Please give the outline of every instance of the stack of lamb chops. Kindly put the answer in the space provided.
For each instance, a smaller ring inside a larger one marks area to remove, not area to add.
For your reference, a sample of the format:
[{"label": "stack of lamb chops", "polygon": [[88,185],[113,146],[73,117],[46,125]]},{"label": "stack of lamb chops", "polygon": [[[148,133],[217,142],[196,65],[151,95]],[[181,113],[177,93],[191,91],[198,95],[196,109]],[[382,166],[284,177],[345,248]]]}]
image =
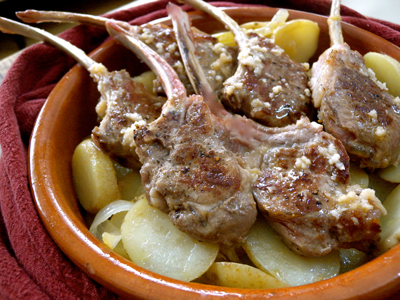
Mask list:
[{"label": "stack of lamb chops", "polygon": [[[143,164],[142,171],[143,180],[150,203],[169,213],[172,220],[180,229],[201,240],[229,244],[241,240],[254,222],[256,213],[253,193],[260,209],[293,250],[306,255],[319,256],[339,247],[354,247],[367,251],[378,239],[380,214],[385,210],[370,190],[349,185],[348,157],[339,141],[322,131],[322,127],[303,118],[295,124],[280,128],[267,128],[241,117],[218,110],[215,100],[209,101],[199,96],[187,97],[182,84],[177,76],[164,61],[138,41],[137,35],[124,25],[111,22],[106,23],[110,33],[129,44],[158,73],[168,99],[159,118],[145,125],[138,125],[134,139],[140,159]],[[247,136],[239,134],[235,126],[239,121],[242,126],[241,131],[252,133]],[[202,78],[200,88],[208,81]],[[310,236],[314,239],[311,246],[309,240]],[[180,88],[174,90],[174,85]],[[314,184],[315,189],[309,187]]]},{"label": "stack of lamb chops", "polygon": [[[160,113],[162,105],[165,101],[164,92],[158,81],[154,81],[155,91],[159,96],[155,96],[145,90],[141,85],[138,89],[143,91],[139,92],[133,97],[142,97],[143,99],[137,108],[130,108],[129,99],[124,99],[125,103],[118,108],[104,109],[110,101],[105,101],[106,97],[101,97],[97,111],[101,120],[106,116],[99,126],[94,129],[92,136],[99,147],[122,165],[131,168],[140,168],[135,150],[133,135],[137,124],[154,120]],[[235,48],[217,44],[216,39],[200,31],[195,32],[195,41],[201,63],[209,79],[213,78],[213,89],[219,92],[222,88],[222,83],[233,74],[237,64],[236,58],[237,52]],[[130,26],[127,22],[115,21],[122,26],[138,35],[142,41],[164,58],[174,69],[190,94],[194,92],[182,64],[176,42],[174,32],[168,27],[161,24],[146,24],[142,26]],[[44,22],[75,22],[105,28],[106,23],[109,19],[97,16],[64,12],[27,10],[27,11],[17,13],[18,17],[27,22],[35,23]],[[133,88],[125,87],[131,90],[125,94],[131,98]],[[149,109],[148,104],[154,107],[152,112],[145,111]],[[129,81],[129,74],[125,76],[124,81]],[[139,84],[133,82],[129,83],[135,87]],[[134,110],[140,109],[139,116]],[[150,98],[147,105],[145,98]],[[122,114],[126,117],[121,119]],[[213,68],[214,64],[219,66]]]},{"label": "stack of lamb chops", "polygon": [[[161,111],[154,119],[146,118],[149,113],[153,118],[159,107],[158,103],[152,106],[151,97],[146,100],[143,96],[146,91],[142,83],[135,83],[125,71],[108,72],[105,66],[92,60],[82,51],[69,43],[46,32],[5,18],[0,18],[0,30],[9,33],[14,33],[45,41],[57,47],[73,57],[87,69],[98,85],[102,100],[107,106],[104,116],[99,126],[94,128],[93,137],[96,142],[97,127],[102,127],[103,121],[108,119],[115,120],[115,124],[109,123],[109,133],[118,137],[107,141],[115,148],[108,145],[104,148],[117,149],[125,144],[124,140],[127,129],[134,127],[132,136],[134,145],[130,147],[131,153],[123,158],[136,163],[138,154],[142,163],[145,159],[157,169],[156,176],[149,177],[142,166],[142,178],[149,201],[152,205],[169,214],[171,219],[181,230],[198,239],[211,242],[229,244],[241,240],[253,224],[257,214],[256,205],[251,193],[251,178],[248,170],[244,168],[236,155],[223,147],[221,135],[229,138],[228,134],[209,111],[208,107],[198,95],[187,97],[186,89],[176,73],[169,64],[154,51],[144,44],[128,24],[107,22],[107,28],[116,38],[126,43],[144,61],[150,66],[157,75],[168,98]],[[137,94],[132,84],[142,85]],[[189,167],[196,176],[191,178],[188,173]],[[139,109],[129,103],[134,100]],[[117,146],[112,144],[120,142]]]},{"label": "stack of lamb chops", "polygon": [[[232,135],[225,145],[245,160],[254,176],[252,183],[252,191],[260,211],[293,251],[308,256],[321,256],[337,248],[354,247],[366,252],[379,240],[379,217],[384,210],[380,202],[374,195],[373,191],[349,184],[349,160],[343,145],[336,139],[322,130],[322,126],[310,121],[305,117],[294,124],[279,128],[265,127],[249,119],[228,114],[221,105],[214,105],[218,102],[194,54],[193,36],[190,31],[190,23],[185,13],[172,3],[168,7],[181,52],[187,54],[182,56],[189,75],[194,77],[191,82],[213,109],[213,113],[221,118]],[[240,141],[241,148],[232,143],[232,139]]]}]

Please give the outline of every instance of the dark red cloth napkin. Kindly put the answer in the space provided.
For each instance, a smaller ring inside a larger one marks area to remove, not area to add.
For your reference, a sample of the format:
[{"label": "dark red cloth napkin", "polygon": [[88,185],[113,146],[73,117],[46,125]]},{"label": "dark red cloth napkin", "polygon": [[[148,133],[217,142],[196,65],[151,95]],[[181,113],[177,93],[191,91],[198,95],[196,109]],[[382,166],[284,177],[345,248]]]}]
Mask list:
[{"label": "dark red cloth napkin", "polygon": [[[25,50],[13,64],[0,87],[0,143],[2,150],[0,167],[0,299],[114,299],[118,297],[89,278],[63,254],[47,233],[38,215],[30,192],[27,171],[27,152],[30,135],[37,115],[50,92],[64,74],[75,64],[74,60],[53,47],[43,44],[37,44]],[[400,46],[400,26],[379,20],[367,18],[346,7],[342,7],[343,20],[370,31]],[[331,1],[327,0],[264,0],[236,0],[229,2],[213,3],[219,6],[236,6],[235,2],[243,4],[258,4],[300,10],[325,15],[329,14]],[[141,24],[167,15],[165,8],[168,0],[162,0],[107,15],[116,19],[130,21],[134,24]],[[100,45],[108,36],[104,30],[83,26],[78,26],[59,35],[88,53]]]}]

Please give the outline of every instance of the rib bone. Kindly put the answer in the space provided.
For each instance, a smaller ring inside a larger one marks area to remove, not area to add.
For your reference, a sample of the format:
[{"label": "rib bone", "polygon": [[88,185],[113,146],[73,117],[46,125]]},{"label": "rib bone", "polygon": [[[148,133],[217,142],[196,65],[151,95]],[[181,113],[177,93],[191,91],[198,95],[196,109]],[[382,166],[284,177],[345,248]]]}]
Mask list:
[{"label": "rib bone", "polygon": [[97,145],[112,157],[125,166],[135,168],[141,167],[135,149],[133,135],[137,125],[156,119],[159,115],[162,104],[166,101],[163,98],[154,96],[146,90],[143,84],[135,82],[125,70],[109,72],[103,64],[95,62],[80,49],[66,41],[43,30],[39,29],[4,18],[0,18],[0,29],[4,32],[23,35],[46,42],[58,48],[74,58],[86,69],[90,72],[91,76],[97,83],[101,97],[97,109],[98,115],[101,120],[100,125],[95,127],[92,132],[92,136]]},{"label": "rib bone", "polygon": [[[23,21],[27,23],[33,23],[54,22],[79,23],[97,27],[104,28],[106,22],[110,19],[99,16],[95,16],[86,14],[73,13],[69,12],[51,11],[26,10],[26,11],[17,12],[16,15]],[[120,22],[116,20],[113,20],[123,26],[124,26],[124,22]]]},{"label": "rib bone", "polygon": [[182,0],[182,2],[209,14],[221,22],[232,31],[239,48],[238,67],[234,75],[225,81],[222,100],[224,104],[237,113],[241,113],[265,125],[281,127],[295,122],[303,116],[308,116],[312,113],[308,91],[308,79],[305,66],[293,61],[270,39],[265,38],[255,33],[245,33],[234,20],[221,10],[205,2],[198,0]]},{"label": "rib bone", "polygon": [[111,35],[135,52],[158,76],[166,92],[168,99],[159,118],[153,122],[143,126],[136,133],[137,152],[142,163],[141,174],[147,197],[150,204],[169,214],[170,219],[179,229],[200,240],[214,243],[231,244],[242,240],[254,222],[257,214],[256,206],[250,188],[251,178],[244,162],[225,146],[223,142],[226,133],[219,119],[212,114],[208,106],[198,94],[187,97],[184,86],[170,66],[155,52],[141,42],[137,37],[126,32],[115,23],[107,22],[107,27]]},{"label": "rib bone", "polygon": [[[199,57],[208,78],[213,78],[212,84],[214,89],[219,93],[222,88],[223,81],[233,74],[237,64],[236,59],[237,54],[235,48],[221,45],[215,49],[216,39],[200,31],[196,31],[194,38]],[[159,24],[147,24],[140,26],[131,26],[127,23],[119,21],[114,22],[130,31],[135,31],[141,40],[165,59],[174,69],[177,73],[181,81],[185,84],[188,94],[191,94],[195,92],[190,84],[185,72],[183,70],[180,55],[176,48],[175,35],[169,27]],[[55,11],[42,11],[29,10],[17,13],[18,17],[27,22],[76,22],[96,26],[104,27],[108,19],[103,17]],[[220,67],[215,70],[212,66],[216,62]],[[162,94],[161,86],[156,90]]]}]

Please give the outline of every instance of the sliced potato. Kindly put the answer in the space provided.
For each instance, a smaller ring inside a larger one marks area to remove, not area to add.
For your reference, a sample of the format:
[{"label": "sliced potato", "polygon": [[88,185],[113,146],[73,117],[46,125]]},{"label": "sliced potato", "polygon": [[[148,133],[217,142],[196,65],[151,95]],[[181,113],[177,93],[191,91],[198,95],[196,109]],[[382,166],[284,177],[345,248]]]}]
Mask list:
[{"label": "sliced potato", "polygon": [[131,260],[138,265],[153,272],[173,278],[185,281],[190,281],[199,277],[209,268],[214,261],[219,251],[219,246],[214,244],[205,243],[195,240],[177,229],[169,219],[167,215],[149,205],[146,199],[142,198],[134,204],[125,217],[121,229],[123,245]]},{"label": "sliced potato", "polygon": [[116,171],[118,185],[121,197],[121,199],[126,200],[131,200],[143,194],[144,190],[142,185],[141,176],[139,171],[134,170],[120,166],[120,165],[115,162],[114,167]]},{"label": "sliced potato", "polygon": [[[288,11],[284,9],[279,9],[270,22],[250,22],[239,25],[247,32],[251,31],[259,34],[265,37],[270,38],[272,37],[272,34],[275,28],[279,26],[284,24],[289,15]],[[218,33],[213,35],[218,41],[228,46],[237,46],[235,41],[233,33],[231,31]]]},{"label": "sliced potato", "polygon": [[122,241],[121,239],[118,243],[112,250],[116,253],[128,260],[130,260],[130,258],[125,249],[123,245]]},{"label": "sliced potato", "polygon": [[226,31],[218,33],[212,35],[213,37],[217,39],[218,42],[224,44],[224,45],[233,47],[237,46],[236,42],[235,42],[233,33],[229,31]]},{"label": "sliced potato", "polygon": [[288,22],[276,28],[273,34],[276,44],[282,48],[285,52],[287,54],[294,60],[301,63],[308,62],[310,58],[314,55],[316,51],[318,46],[319,32],[320,32],[319,27],[317,23],[309,20],[301,19],[297,19]]},{"label": "sliced potato", "polygon": [[276,28],[282,25],[284,25],[289,15],[288,11],[284,9],[279,9],[270,22],[250,22],[240,25],[240,27],[245,29],[249,32],[251,31],[259,34],[265,37],[270,38]]},{"label": "sliced potato", "polygon": [[[240,27],[245,29],[248,30],[253,30],[262,28],[267,27],[269,27],[270,23],[271,22],[265,22],[251,21],[253,22],[249,22],[241,24]],[[272,30],[271,33],[272,35]]]},{"label": "sliced potato", "polygon": [[268,274],[254,267],[244,264],[229,262],[214,262],[211,266],[201,278],[200,281],[207,284],[211,284],[219,286],[239,288],[250,289],[265,289],[286,287],[287,285]]},{"label": "sliced potato", "polygon": [[114,249],[121,240],[122,239],[122,235],[120,234],[105,232],[103,232],[102,236],[102,240],[105,245],[111,249]]},{"label": "sliced potato", "polygon": [[357,184],[361,186],[363,188],[368,188],[369,184],[369,176],[367,172],[356,164],[355,163],[351,163],[350,168],[350,172],[351,184],[353,185]]},{"label": "sliced potato", "polygon": [[380,177],[387,181],[396,183],[400,183],[400,166],[393,166],[393,165],[386,168],[379,170],[378,173]]},{"label": "sliced potato", "polygon": [[85,139],[75,149],[72,159],[72,167],[73,179],[76,193],[80,203],[85,210],[93,214],[95,214],[108,204],[115,200],[120,198],[120,193],[118,187],[116,175],[115,171],[113,167],[113,163],[109,156],[99,150],[91,139]]},{"label": "sliced potato", "polygon": [[358,250],[354,249],[340,249],[339,254],[340,252],[340,273],[344,273],[354,269],[362,265],[367,262],[369,261],[368,256],[364,253]]},{"label": "sliced potato", "polygon": [[380,251],[383,253],[399,243],[400,241],[400,185],[398,185],[387,197],[383,204],[387,211],[387,214],[381,217],[381,240],[379,244]]},{"label": "sliced potato", "polygon": [[397,187],[397,183],[390,182],[382,178],[379,174],[379,172],[374,172],[369,174],[369,185],[368,187],[374,190],[377,197],[383,202],[393,190]]},{"label": "sliced potato", "polygon": [[396,97],[400,97],[400,63],[393,58],[387,55],[375,52],[369,52],[363,56],[364,58],[366,66],[374,71],[376,77],[380,82],[386,83],[389,93]]},{"label": "sliced potato", "polygon": [[116,232],[112,233],[104,231],[102,235],[102,240],[105,245],[116,253],[129,260],[130,259],[124,247],[123,246],[122,240],[122,236],[120,233],[120,228],[117,229],[119,229],[119,233]]},{"label": "sliced potato", "polygon": [[279,280],[291,286],[297,286],[323,280],[335,276],[339,273],[340,265],[339,252],[333,252],[323,257],[314,258],[301,256],[293,252],[285,245],[281,239],[269,225],[260,217],[250,230],[247,238],[243,247],[252,261],[257,267],[273,276]]},{"label": "sliced potato", "polygon": [[136,82],[141,82],[145,87],[148,92],[153,93],[154,93],[154,87],[153,83],[156,78],[157,80],[157,77],[154,72],[150,71],[147,71],[131,79]]}]

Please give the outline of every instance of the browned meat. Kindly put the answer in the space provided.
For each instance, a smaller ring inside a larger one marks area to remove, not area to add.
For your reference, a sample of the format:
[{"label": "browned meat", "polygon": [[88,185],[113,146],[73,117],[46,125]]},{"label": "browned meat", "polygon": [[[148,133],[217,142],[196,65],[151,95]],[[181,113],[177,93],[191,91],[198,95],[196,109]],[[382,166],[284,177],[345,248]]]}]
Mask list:
[{"label": "browned meat", "polygon": [[168,11],[172,20],[184,63],[195,88],[201,94],[212,109],[212,112],[222,119],[230,136],[221,139],[226,147],[246,161],[254,179],[252,189],[260,211],[267,219],[271,225],[283,238],[290,248],[301,254],[311,256],[320,256],[340,247],[354,247],[364,251],[370,251],[379,239],[379,218],[384,209],[372,190],[349,185],[349,158],[341,142],[322,130],[322,126],[303,118],[295,124],[279,128],[268,128],[242,117],[228,114],[218,102],[193,52],[194,46],[189,20],[186,14],[175,5],[169,3]]},{"label": "browned meat", "polygon": [[254,185],[253,190],[259,209],[269,222],[272,227],[280,234],[291,249],[301,254],[309,256],[319,256],[329,253],[332,249],[353,247],[369,253],[379,240],[380,227],[379,220],[384,209],[372,190],[349,185],[349,160],[345,150],[340,142],[327,133],[322,131],[322,126],[309,122],[299,121],[296,125],[288,126],[282,132],[274,134],[273,143],[263,156],[259,175]]},{"label": "browned meat", "polygon": [[158,118],[160,114],[162,105],[166,102],[164,98],[155,96],[147,91],[143,84],[133,81],[128,72],[124,71],[104,72],[101,70],[91,70],[94,77],[98,83],[98,87],[101,94],[101,98],[96,108],[98,114],[100,119],[100,124],[93,129],[92,136],[95,143],[106,153],[112,158],[124,166],[132,168],[140,168],[141,164],[135,151],[136,145],[133,137],[138,126],[151,122]]},{"label": "browned meat", "polygon": [[254,33],[247,34],[242,31],[238,24],[221,10],[200,0],[181,0],[185,3],[206,12],[222,22],[232,31],[239,48],[238,61],[238,67],[234,75],[225,81],[222,99],[223,103],[235,113],[241,113],[267,126],[281,127],[295,122],[303,116],[312,114],[312,108],[308,86],[308,77],[304,66],[291,60],[283,51],[269,39],[260,36]]},{"label": "browned meat", "polygon": [[239,66],[235,74],[226,81],[222,100],[224,104],[235,112],[243,114],[265,125],[270,126],[282,127],[296,122],[302,116],[311,114],[310,95],[308,88],[308,78],[306,72],[306,68],[302,65],[290,59],[287,55],[268,39],[264,39],[254,33],[249,33],[246,40],[240,45],[239,62]]},{"label": "browned meat", "polygon": [[341,32],[339,10],[340,12],[340,0],[333,4],[330,22],[332,46],[321,55],[319,59],[312,67],[311,85],[314,105],[320,110],[318,116],[324,125],[326,130],[342,141],[352,160],[359,163],[361,167],[367,167],[371,169],[386,167],[400,162],[400,149],[398,141],[400,140],[400,100],[396,100],[388,93],[386,88],[376,80],[374,74],[369,72],[360,53],[351,50],[347,44],[343,42]]},{"label": "browned meat", "polygon": [[128,36],[122,28],[111,22],[107,26],[111,34],[134,51],[147,63],[158,76],[168,97],[167,101],[162,110],[161,116],[153,122],[140,127],[135,135],[136,150],[143,165],[141,169],[142,180],[150,204],[169,214],[170,219],[179,229],[200,240],[217,243],[230,244],[241,240],[253,224],[257,215],[256,205],[251,192],[251,179],[244,163],[231,151],[224,146],[225,129],[223,123],[211,113],[201,96],[195,95],[187,97],[185,89],[174,71],[164,60],[148,47],[132,36]]},{"label": "browned meat", "polygon": [[234,153],[226,148],[221,139],[224,129],[213,116],[201,98],[193,96],[186,101],[186,107],[181,114],[179,108],[164,113],[162,118],[140,129],[134,139],[138,145],[137,152],[143,164],[141,171],[142,179],[151,204],[169,214],[170,218],[177,227],[188,233],[193,237],[203,241],[228,244],[239,241],[243,238],[255,220],[257,212],[255,204],[251,191],[251,178],[245,164],[240,162]]},{"label": "browned meat", "polygon": [[[104,152],[124,166],[137,169],[141,166],[135,150],[134,132],[138,126],[153,121],[158,118],[165,99],[161,97],[157,97],[146,91],[142,84],[134,82],[126,71],[121,71],[104,74],[99,70],[95,78],[99,83],[99,90],[102,94],[97,110],[101,121],[99,126],[95,127],[92,135],[95,142]],[[213,79],[213,90],[221,90],[223,81],[232,75],[236,67],[236,59],[237,53],[235,49],[216,43],[216,39],[204,33],[196,31],[195,40],[199,58],[206,70],[207,77]],[[140,39],[167,61],[174,69],[190,94],[195,93],[189,81],[184,69],[173,31],[169,27],[162,25],[155,25],[131,26],[123,21],[117,23],[138,35]],[[80,22],[85,24],[103,27],[108,19],[89,15],[64,12],[27,10],[16,15],[27,22],[61,21],[66,22]],[[159,93],[164,93],[160,84],[155,81],[155,90]]]},{"label": "browned meat", "polygon": [[162,105],[166,100],[161,97],[156,97],[147,92],[142,84],[133,82],[131,78],[127,72],[123,70],[116,72],[109,72],[105,66],[94,61],[80,49],[60,38],[54,36],[44,31],[13,21],[2,19],[4,28],[10,27],[10,31],[33,38],[45,41],[60,49],[78,61],[90,74],[97,83],[98,89],[101,95],[101,99],[96,109],[101,120],[101,124],[93,129],[93,136],[95,141],[101,148],[115,159],[130,167],[137,167],[140,165],[138,157],[134,150],[133,131],[136,125],[153,120],[158,117]]},{"label": "browned meat", "polygon": [[[197,50],[196,52],[207,76],[213,84],[214,91],[220,91],[223,86],[223,82],[233,74],[237,65],[237,59],[236,61],[237,52],[234,48],[225,46],[209,35],[199,31],[195,31],[194,37]],[[173,68],[186,88],[189,95],[195,93],[186,74],[177,45],[174,33],[172,29],[163,25],[144,25],[137,28],[139,38],[168,62]],[[158,92],[161,92],[162,88],[160,84]]]}]

